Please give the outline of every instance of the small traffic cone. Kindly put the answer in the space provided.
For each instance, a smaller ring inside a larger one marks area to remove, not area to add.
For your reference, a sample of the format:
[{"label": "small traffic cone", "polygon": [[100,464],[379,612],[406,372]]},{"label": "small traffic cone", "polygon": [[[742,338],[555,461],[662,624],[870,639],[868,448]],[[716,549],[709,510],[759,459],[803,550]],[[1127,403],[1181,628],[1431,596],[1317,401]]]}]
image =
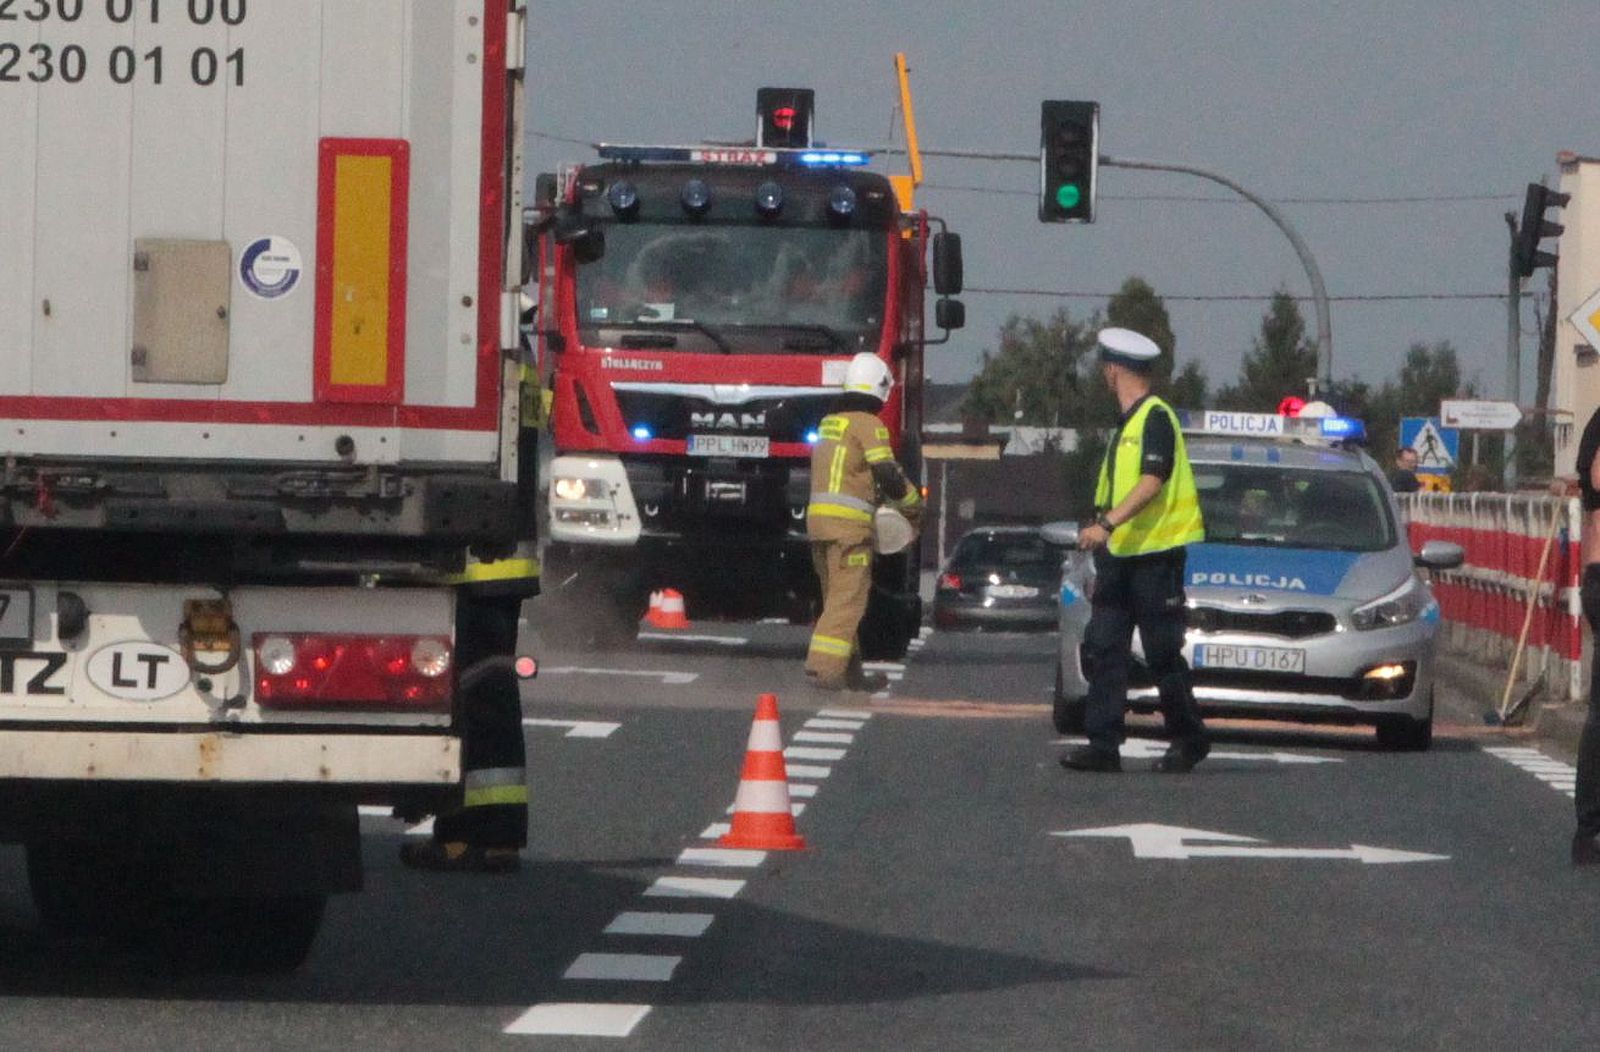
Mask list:
[{"label": "small traffic cone", "polygon": [[690,623],[686,616],[685,602],[682,593],[669,588],[662,591],[661,603],[657,617],[651,624],[665,630],[677,630],[690,628]]},{"label": "small traffic cone", "polygon": [[654,627],[660,627],[661,609],[663,596],[661,591],[651,591],[647,612],[645,616],[645,621]]},{"label": "small traffic cone", "polygon": [[776,697],[772,694],[761,694],[749,737],[746,756],[736,797],[730,831],[717,841],[722,847],[766,850],[797,850],[806,848],[806,841],[797,833],[788,788]]}]

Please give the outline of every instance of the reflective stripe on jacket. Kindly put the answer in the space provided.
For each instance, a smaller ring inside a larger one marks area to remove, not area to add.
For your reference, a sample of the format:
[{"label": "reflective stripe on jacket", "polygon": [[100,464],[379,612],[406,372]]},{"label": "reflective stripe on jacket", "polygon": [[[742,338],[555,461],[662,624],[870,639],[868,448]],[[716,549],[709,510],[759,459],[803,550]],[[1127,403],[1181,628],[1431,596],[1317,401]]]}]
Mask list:
[{"label": "reflective stripe on jacket", "polygon": [[1132,519],[1113,530],[1107,550],[1116,557],[1151,554],[1203,541],[1205,535],[1202,515],[1194,479],[1179,422],[1170,407],[1154,396],[1147,398],[1124,425],[1114,446],[1108,448],[1100,472],[1095,501],[1096,507],[1107,511],[1119,505],[1131,492],[1141,476],[1144,428],[1151,412],[1162,411],[1170,416],[1175,437],[1174,460],[1171,474],[1155,497]]}]

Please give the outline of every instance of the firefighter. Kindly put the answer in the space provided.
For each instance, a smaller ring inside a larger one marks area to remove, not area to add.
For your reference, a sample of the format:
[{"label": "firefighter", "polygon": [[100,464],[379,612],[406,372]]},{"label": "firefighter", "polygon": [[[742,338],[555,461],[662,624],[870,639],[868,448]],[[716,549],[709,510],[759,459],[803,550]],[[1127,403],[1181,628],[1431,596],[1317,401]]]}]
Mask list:
[{"label": "firefighter", "polygon": [[1108,328],[1098,334],[1102,374],[1123,414],[1106,452],[1097,485],[1095,522],[1080,531],[1079,547],[1094,553],[1096,576],[1084,646],[1090,682],[1086,713],[1087,745],[1069,750],[1059,761],[1071,770],[1119,771],[1132,637],[1138,628],[1146,664],[1155,679],[1171,745],[1155,767],[1162,772],[1187,773],[1208,754],[1210,744],[1193,695],[1188,667],[1182,655],[1186,629],[1184,582],[1187,545],[1204,540],[1204,526],[1196,487],[1176,415],[1165,402],[1151,394],[1151,371],[1161,351],[1151,339],[1128,329]]},{"label": "firefighter", "polygon": [[811,638],[805,668],[814,685],[825,690],[879,690],[888,682],[881,675],[867,676],[862,669],[857,632],[868,603],[872,578],[874,510],[885,501],[917,525],[921,515],[921,494],[894,459],[889,432],[878,416],[893,387],[893,378],[887,365],[877,355],[857,353],[847,368],[841,396],[819,426],[819,440],[813,452],[807,526],[815,569],[821,585],[823,608]]}]

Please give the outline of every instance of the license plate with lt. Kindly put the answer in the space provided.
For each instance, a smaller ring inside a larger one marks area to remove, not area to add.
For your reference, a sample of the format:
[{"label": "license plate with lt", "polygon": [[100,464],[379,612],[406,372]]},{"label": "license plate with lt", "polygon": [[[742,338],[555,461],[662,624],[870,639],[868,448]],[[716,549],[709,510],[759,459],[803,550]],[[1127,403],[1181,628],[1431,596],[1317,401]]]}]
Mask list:
[{"label": "license plate with lt", "polygon": [[1303,649],[1211,643],[1194,645],[1191,663],[1194,668],[1301,674],[1305,672],[1306,653]]},{"label": "license plate with lt", "polygon": [[692,455],[730,457],[765,458],[770,454],[770,439],[765,436],[719,435],[689,435],[687,442],[687,454]]},{"label": "license plate with lt", "polygon": [[32,639],[33,594],[31,589],[26,587],[0,585],[0,642],[11,643],[30,643]]}]

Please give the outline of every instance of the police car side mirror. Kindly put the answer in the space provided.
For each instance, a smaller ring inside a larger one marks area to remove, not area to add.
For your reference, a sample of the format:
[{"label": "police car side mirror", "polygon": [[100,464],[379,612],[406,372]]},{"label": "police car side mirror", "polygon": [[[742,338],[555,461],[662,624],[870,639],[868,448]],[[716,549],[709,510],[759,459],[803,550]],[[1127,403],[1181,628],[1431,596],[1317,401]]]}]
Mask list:
[{"label": "police car side mirror", "polygon": [[948,232],[941,232],[934,235],[932,242],[932,266],[935,291],[941,297],[960,295],[964,285],[964,270],[960,235]]},{"label": "police car side mirror", "polygon": [[1433,540],[1425,543],[1420,551],[1415,557],[1414,562],[1418,566],[1437,571],[1456,569],[1464,563],[1465,555],[1464,549],[1459,545],[1448,541]]},{"label": "police car side mirror", "polygon": [[1079,535],[1079,527],[1075,522],[1059,521],[1046,524],[1040,528],[1041,535],[1046,542],[1059,547],[1075,549],[1078,545]]}]

